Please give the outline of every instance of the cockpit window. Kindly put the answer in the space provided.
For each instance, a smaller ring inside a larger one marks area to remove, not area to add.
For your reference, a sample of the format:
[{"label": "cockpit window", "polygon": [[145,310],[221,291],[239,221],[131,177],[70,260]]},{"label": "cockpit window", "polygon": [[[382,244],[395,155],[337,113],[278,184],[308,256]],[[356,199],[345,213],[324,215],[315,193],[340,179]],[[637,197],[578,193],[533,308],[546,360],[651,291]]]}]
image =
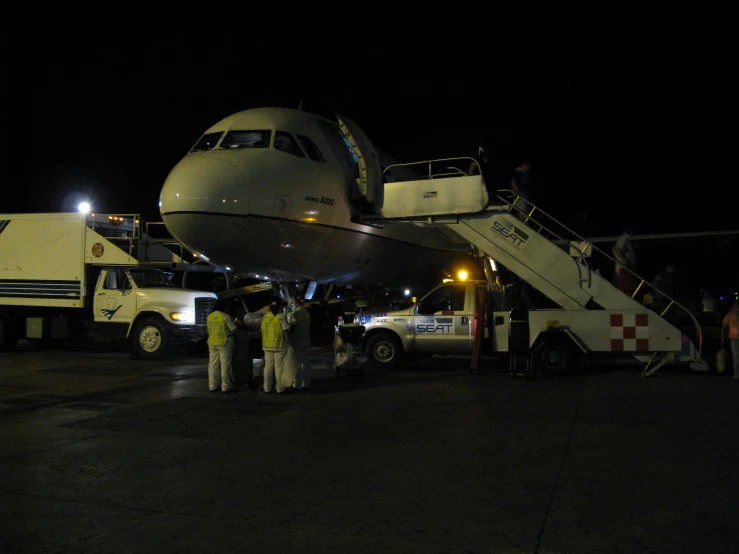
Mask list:
[{"label": "cockpit window", "polygon": [[232,130],[227,133],[220,145],[220,148],[225,149],[252,148],[269,148],[271,137],[271,131],[267,130],[247,131],[240,131]]},{"label": "cockpit window", "polygon": [[190,152],[206,151],[210,150],[215,147],[219,140],[223,134],[223,130],[218,132],[204,134],[201,138],[191,150]]},{"label": "cockpit window", "polygon": [[275,135],[275,143],[274,145],[275,149],[280,150],[299,157],[306,157],[291,134],[283,131],[277,131]]},{"label": "cockpit window", "polygon": [[325,159],[317,145],[308,137],[303,135],[295,134],[298,140],[305,151],[308,155],[310,159],[321,162],[325,162]]}]

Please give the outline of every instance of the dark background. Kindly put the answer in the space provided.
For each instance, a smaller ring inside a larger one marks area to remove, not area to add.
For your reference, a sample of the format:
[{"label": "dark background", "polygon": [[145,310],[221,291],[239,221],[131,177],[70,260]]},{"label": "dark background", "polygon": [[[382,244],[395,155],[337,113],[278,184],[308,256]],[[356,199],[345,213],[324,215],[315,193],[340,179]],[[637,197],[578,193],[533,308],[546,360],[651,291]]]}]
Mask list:
[{"label": "dark background", "polygon": [[[678,26],[617,28],[597,43],[599,31],[539,38],[527,29],[523,48],[469,42],[401,45],[377,38],[367,49],[293,40],[283,46],[278,38],[249,42],[229,34],[177,31],[48,28],[33,34],[11,32],[2,82],[5,97],[2,213],[74,210],[79,200],[90,199],[96,212],[141,213],[145,221],[159,221],[158,194],[167,174],[210,125],[237,111],[262,106],[299,107],[331,117],[338,113],[356,121],[376,144],[402,161],[475,155],[481,145],[493,158],[493,188],[507,187],[512,171],[524,157],[533,160],[533,201],[584,236],[617,236],[628,222],[635,225],[637,234],[736,230],[737,186],[732,164],[735,127],[730,79],[733,51],[719,33],[707,36],[700,23],[687,18]],[[640,241],[646,279],[670,260],[678,264],[688,296],[695,294],[698,283],[718,295],[736,292],[736,245],[723,237],[694,240]]]}]

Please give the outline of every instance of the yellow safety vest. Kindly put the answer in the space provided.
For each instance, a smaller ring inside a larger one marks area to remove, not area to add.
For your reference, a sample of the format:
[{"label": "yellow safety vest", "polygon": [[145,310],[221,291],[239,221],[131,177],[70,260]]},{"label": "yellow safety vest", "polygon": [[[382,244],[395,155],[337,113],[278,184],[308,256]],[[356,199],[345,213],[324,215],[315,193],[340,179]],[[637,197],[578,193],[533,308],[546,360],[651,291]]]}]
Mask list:
[{"label": "yellow safety vest", "polygon": [[285,342],[282,319],[282,313],[275,315],[268,311],[264,316],[261,323],[262,339],[262,348],[269,350],[280,350],[287,349]]},{"label": "yellow safety vest", "polygon": [[227,314],[217,311],[213,311],[207,318],[208,341],[207,342],[208,346],[224,346],[226,343],[229,335],[227,331],[226,322]]}]

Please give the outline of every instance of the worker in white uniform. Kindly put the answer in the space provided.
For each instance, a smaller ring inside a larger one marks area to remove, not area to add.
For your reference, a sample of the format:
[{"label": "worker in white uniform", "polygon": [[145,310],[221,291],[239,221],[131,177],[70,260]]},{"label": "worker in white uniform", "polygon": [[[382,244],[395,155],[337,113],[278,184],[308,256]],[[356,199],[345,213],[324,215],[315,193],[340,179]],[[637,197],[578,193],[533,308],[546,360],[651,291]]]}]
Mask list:
[{"label": "worker in white uniform", "polygon": [[633,243],[633,227],[628,227],[618,238],[612,249],[612,253],[616,260],[615,267],[615,283],[621,291],[629,295],[633,294],[637,285],[636,278],[633,272],[636,270],[636,250]]},{"label": "worker in white uniform", "polygon": [[232,364],[234,345],[233,333],[237,328],[237,322],[226,311],[227,303],[226,299],[218,299],[215,304],[213,312],[208,316],[207,321],[209,356],[208,374],[210,391],[228,393],[239,391],[233,380]]},{"label": "worker in white uniform", "polygon": [[304,300],[302,296],[295,299],[295,309],[292,315],[289,340],[290,344],[293,348],[297,364],[297,371],[293,385],[293,389],[297,391],[304,390],[310,390],[311,386],[311,370],[310,359],[311,337],[311,317],[304,305]]}]

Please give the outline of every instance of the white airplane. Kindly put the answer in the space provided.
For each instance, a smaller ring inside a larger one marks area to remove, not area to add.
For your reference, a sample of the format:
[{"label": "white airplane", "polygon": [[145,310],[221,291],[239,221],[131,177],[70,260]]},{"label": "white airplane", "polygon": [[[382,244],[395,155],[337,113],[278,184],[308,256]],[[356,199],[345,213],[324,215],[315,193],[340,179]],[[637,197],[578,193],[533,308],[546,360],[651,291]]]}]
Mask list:
[{"label": "white airplane", "polygon": [[[212,125],[169,174],[160,194],[160,213],[168,231],[181,243],[206,261],[245,277],[278,283],[305,282],[340,285],[351,284],[410,284],[420,278],[441,280],[440,268],[449,268],[458,260],[469,262],[470,245],[442,224],[391,224],[380,226],[358,223],[357,215],[382,198],[382,169],[397,162],[375,147],[356,124],[340,116],[336,122],[302,110],[283,108],[257,108],[236,113]],[[402,167],[394,169],[397,180],[418,178],[417,174]]]}]

